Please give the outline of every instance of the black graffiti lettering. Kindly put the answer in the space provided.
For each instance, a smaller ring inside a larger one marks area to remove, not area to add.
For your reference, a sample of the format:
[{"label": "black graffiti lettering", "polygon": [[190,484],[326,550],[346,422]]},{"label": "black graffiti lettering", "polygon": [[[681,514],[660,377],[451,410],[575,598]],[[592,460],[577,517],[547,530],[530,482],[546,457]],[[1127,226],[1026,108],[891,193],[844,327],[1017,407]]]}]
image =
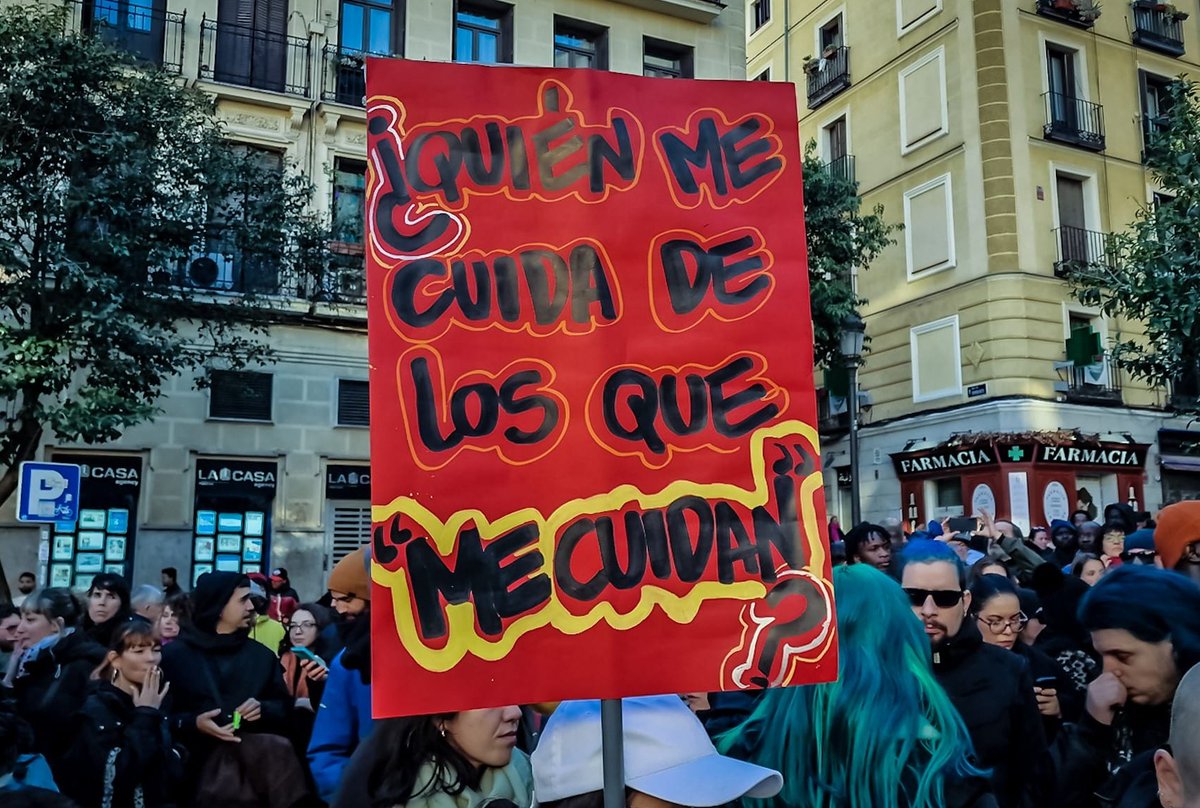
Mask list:
[{"label": "black graffiti lettering", "polygon": [[478,529],[471,527],[460,532],[452,568],[425,536],[407,543],[406,560],[413,599],[422,633],[425,639],[439,639],[448,633],[443,601],[448,605],[473,602],[479,630],[488,637],[503,634],[503,620],[530,611],[549,600],[551,593],[550,579],[542,570],[546,561],[539,550],[526,550],[537,543],[537,527],[530,522],[492,540],[484,548]]},{"label": "black graffiti lettering", "polygon": [[718,302],[727,305],[738,305],[748,303],[770,288],[770,279],[762,273],[739,286],[736,281],[746,273],[759,273],[763,268],[762,259],[755,254],[732,262],[730,258],[756,246],[751,235],[743,235],[707,249],[688,239],[672,239],[663,243],[660,249],[661,262],[672,308],[677,315],[689,314],[701,304],[711,288]]},{"label": "black graffiti lettering", "polygon": [[[451,132],[443,131],[421,133],[412,139],[405,162],[406,175],[410,187],[416,192],[427,193],[440,190],[448,202],[457,202],[462,198],[455,178],[463,165],[463,152],[461,140]],[[437,179],[428,180],[423,176],[422,169],[423,158],[429,157]],[[428,144],[436,140],[445,146],[444,152]]]},{"label": "black graffiti lettering", "polygon": [[[766,398],[767,388],[759,382],[745,384],[743,377],[753,370],[753,360],[742,355],[708,374],[688,373],[683,378],[683,386],[687,393],[687,419],[680,401],[680,384],[678,374],[666,374],[659,380],[644,371],[634,368],[620,368],[603,383],[601,404],[604,423],[610,434],[625,440],[642,442],[651,453],[662,454],[667,450],[659,425],[667,432],[681,437],[698,433],[710,424],[723,437],[740,437],[774,418],[780,413],[779,406],[769,401],[736,421],[734,411]],[[741,381],[743,386],[735,388],[733,383]]]},{"label": "black graffiti lettering", "polygon": [[[441,238],[451,226],[453,219],[445,213],[437,213],[421,220],[420,228],[410,233],[402,233],[396,225],[397,211],[401,210],[400,219],[412,202],[400,157],[391,141],[385,138],[378,141],[377,153],[389,190],[378,198],[375,221],[378,235],[388,248],[403,254],[414,254]],[[387,131],[388,123],[386,118],[380,115],[372,117],[369,124],[372,135],[381,135]]]},{"label": "black graffiti lettering", "polygon": [[608,584],[608,580],[605,570],[599,569],[588,581],[579,581],[572,570],[571,564],[575,551],[585,538],[595,534],[595,521],[589,518],[582,518],[568,525],[561,535],[556,545],[554,559],[554,577],[559,589],[572,599],[579,601],[591,601],[597,598]]},{"label": "black graffiti lettering", "polygon": [[491,162],[490,166],[485,167],[481,139],[478,130],[468,127],[462,129],[459,136],[463,151],[463,164],[471,180],[480,185],[493,185],[501,180],[505,167],[504,138],[500,125],[495,122],[489,122],[484,125],[484,133],[488,146],[488,152]]},{"label": "black graffiti lettering", "polygon": [[[668,535],[676,572],[680,580],[690,583],[698,581],[703,575],[714,546],[714,519],[711,507],[701,497],[687,496],[674,501],[667,509]],[[697,522],[694,538],[687,516],[687,512],[694,513]]]},{"label": "black graffiti lettering", "polygon": [[492,434],[496,430],[502,412],[515,416],[540,409],[542,416],[536,428],[526,429],[510,426],[504,430],[504,438],[515,444],[533,444],[545,439],[555,431],[561,416],[559,404],[552,398],[543,394],[523,392],[521,388],[544,385],[545,381],[540,371],[532,369],[516,372],[502,382],[498,391],[490,381],[464,385],[451,392],[450,405],[451,430],[445,435],[439,417],[440,405],[427,358],[417,357],[411,361],[409,370],[415,395],[418,437],[430,451],[439,452],[451,450],[467,438],[474,438]]},{"label": "black graffiti lettering", "polygon": [[[769,506],[760,506],[746,513],[727,501],[711,502],[695,495],[684,495],[671,502],[665,509],[627,510],[617,515],[581,516],[562,528],[555,547],[554,576],[559,591],[571,600],[585,602],[601,599],[606,591],[632,591],[647,582],[648,572],[659,581],[674,580],[688,584],[711,578],[715,561],[715,580],[723,584],[755,579],[774,584],[781,568],[802,568],[800,529],[793,516],[773,516]],[[787,499],[776,504],[794,510],[794,488]]]},{"label": "black graffiti lettering", "polygon": [[572,119],[563,119],[534,134],[532,138],[537,156],[537,164],[540,181],[545,188],[552,190],[562,190],[568,188],[588,173],[589,167],[587,161],[580,162],[560,174],[555,173],[556,166],[576,154],[584,148],[585,142],[580,136],[574,135],[555,146],[550,145],[576,129]]},{"label": "black graffiti lettering", "polygon": [[763,398],[768,394],[762,383],[755,383],[731,393],[726,393],[726,386],[753,369],[753,363],[750,358],[743,356],[705,376],[708,385],[714,424],[720,434],[729,437],[739,437],[748,433],[775,417],[780,412],[777,404],[769,403],[755,410],[736,423],[729,421],[732,411]]},{"label": "black graffiti lettering", "polygon": [[592,192],[599,193],[605,189],[605,164],[611,167],[623,182],[632,182],[636,175],[636,156],[625,119],[617,118],[612,121],[612,128],[617,140],[616,149],[600,134],[591,134],[588,141],[589,153],[589,187]]},{"label": "black graffiti lettering", "polygon": [[[675,184],[685,194],[692,195],[700,193],[701,183],[721,197],[729,194],[731,184],[734,190],[740,190],[769,175],[782,169],[783,161],[777,155],[746,165],[773,150],[772,143],[761,136],[755,137],[764,127],[760,118],[752,117],[725,132],[719,132],[716,120],[710,116],[700,120],[695,129],[694,144],[671,132],[665,132],[659,136],[659,142]],[[749,138],[755,138],[748,143],[742,143]]]},{"label": "black graffiti lettering", "polygon": [[[615,321],[618,315],[615,291],[608,275],[610,271],[599,251],[593,244],[583,242],[574,245],[564,256],[548,249],[530,248],[511,255],[498,255],[488,258],[456,258],[448,262],[430,258],[413,260],[395,273],[390,294],[393,310],[402,322],[414,328],[430,328],[446,315],[470,322],[487,322],[495,318],[511,324],[531,319],[540,326],[550,326],[564,320],[580,324]],[[448,276],[451,283],[432,296],[425,291],[430,284],[444,281]]]}]

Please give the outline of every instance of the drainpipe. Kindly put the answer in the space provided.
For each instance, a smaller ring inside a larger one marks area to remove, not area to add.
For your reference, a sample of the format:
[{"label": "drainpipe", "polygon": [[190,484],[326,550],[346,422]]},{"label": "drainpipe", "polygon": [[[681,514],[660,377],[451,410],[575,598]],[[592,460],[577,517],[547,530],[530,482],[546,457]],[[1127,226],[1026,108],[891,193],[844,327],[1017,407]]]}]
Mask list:
[{"label": "drainpipe", "polygon": [[783,0],[784,20],[785,31],[784,34],[784,51],[785,57],[784,74],[783,79],[785,82],[790,81],[790,0]]}]

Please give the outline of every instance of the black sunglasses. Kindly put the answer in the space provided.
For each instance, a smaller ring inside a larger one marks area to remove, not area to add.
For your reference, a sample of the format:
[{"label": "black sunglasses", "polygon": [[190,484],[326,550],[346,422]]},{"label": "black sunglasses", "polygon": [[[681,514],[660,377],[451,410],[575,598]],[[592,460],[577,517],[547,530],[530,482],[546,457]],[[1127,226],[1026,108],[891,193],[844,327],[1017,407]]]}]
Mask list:
[{"label": "black sunglasses", "polygon": [[932,597],[935,604],[938,608],[949,608],[961,602],[964,593],[959,590],[931,590],[912,588],[903,588],[913,606],[923,606],[928,598]]}]

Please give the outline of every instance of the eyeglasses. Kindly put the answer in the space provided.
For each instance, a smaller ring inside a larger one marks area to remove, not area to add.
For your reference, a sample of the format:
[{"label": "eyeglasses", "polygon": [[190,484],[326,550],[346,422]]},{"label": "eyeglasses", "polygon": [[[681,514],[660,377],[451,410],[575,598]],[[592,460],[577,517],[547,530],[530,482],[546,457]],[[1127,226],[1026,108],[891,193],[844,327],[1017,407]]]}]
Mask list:
[{"label": "eyeglasses", "polygon": [[1123,562],[1135,564],[1153,564],[1157,552],[1150,550],[1123,551],[1119,556]]},{"label": "eyeglasses", "polygon": [[997,617],[984,618],[980,616],[978,619],[981,623],[985,623],[993,634],[1002,634],[1007,629],[1013,633],[1017,633],[1023,629],[1030,620],[1024,613],[1020,613],[1014,617],[1006,619]]},{"label": "eyeglasses", "polygon": [[937,608],[949,608],[961,602],[964,593],[959,590],[931,590],[912,588],[904,588],[904,591],[908,596],[913,606],[923,606],[931,596]]},{"label": "eyeglasses", "polygon": [[306,622],[293,623],[289,626],[291,630],[296,630],[298,629],[303,630],[314,629],[318,626],[315,622],[308,621]]}]

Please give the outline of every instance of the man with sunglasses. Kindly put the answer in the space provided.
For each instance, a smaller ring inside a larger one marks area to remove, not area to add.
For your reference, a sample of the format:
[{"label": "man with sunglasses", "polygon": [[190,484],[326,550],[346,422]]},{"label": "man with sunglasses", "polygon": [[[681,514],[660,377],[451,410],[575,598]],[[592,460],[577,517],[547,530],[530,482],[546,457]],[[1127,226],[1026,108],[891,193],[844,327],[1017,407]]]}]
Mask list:
[{"label": "man with sunglasses", "polygon": [[965,620],[971,600],[966,587],[967,570],[955,552],[942,541],[912,541],[901,556],[901,584],[933,647],[933,672],[966,723],[980,767],[992,770],[993,790],[1000,808],[1024,808],[1041,805],[1047,784],[1046,743],[1034,693],[1034,686],[1025,660],[999,647],[985,643],[974,621]]}]

